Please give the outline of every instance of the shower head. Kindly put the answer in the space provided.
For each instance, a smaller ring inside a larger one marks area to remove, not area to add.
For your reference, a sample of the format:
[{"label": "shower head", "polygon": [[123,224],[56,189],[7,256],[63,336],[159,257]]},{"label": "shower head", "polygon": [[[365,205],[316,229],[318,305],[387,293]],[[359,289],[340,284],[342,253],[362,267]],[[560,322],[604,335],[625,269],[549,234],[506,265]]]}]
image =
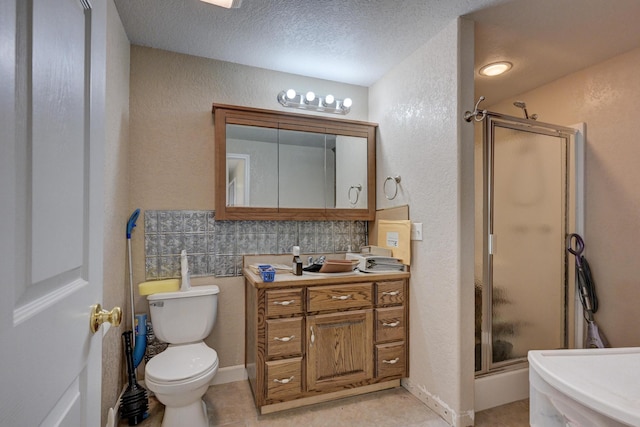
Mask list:
[{"label": "shower head", "polygon": [[526,103],[523,101],[516,101],[512,104],[516,107],[522,109],[525,117],[525,119],[529,119],[529,116],[526,107]]}]

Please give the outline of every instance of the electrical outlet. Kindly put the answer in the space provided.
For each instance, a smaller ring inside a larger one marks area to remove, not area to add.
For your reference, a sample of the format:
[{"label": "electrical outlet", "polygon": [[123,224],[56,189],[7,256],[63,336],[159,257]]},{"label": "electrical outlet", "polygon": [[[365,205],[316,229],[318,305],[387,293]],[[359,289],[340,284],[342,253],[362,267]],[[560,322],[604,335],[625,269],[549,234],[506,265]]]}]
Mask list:
[{"label": "electrical outlet", "polygon": [[419,241],[423,241],[422,232],[422,223],[412,223],[411,226],[411,240]]}]

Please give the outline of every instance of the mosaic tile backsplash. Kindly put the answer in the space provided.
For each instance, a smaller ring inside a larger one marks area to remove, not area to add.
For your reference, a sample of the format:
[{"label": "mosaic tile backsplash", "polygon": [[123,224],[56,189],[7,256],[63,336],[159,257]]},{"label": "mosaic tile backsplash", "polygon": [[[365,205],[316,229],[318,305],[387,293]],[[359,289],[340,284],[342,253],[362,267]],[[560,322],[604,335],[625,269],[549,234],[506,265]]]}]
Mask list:
[{"label": "mosaic tile backsplash", "polygon": [[325,253],[344,253],[348,251],[359,251],[366,243],[367,225],[365,221],[216,221],[214,211],[183,211],[149,210],[144,212],[145,266],[146,280],[180,277],[180,252],[186,248],[192,276],[209,276],[226,277],[242,275],[242,255],[277,254],[291,253],[294,245],[300,246],[302,254]]}]

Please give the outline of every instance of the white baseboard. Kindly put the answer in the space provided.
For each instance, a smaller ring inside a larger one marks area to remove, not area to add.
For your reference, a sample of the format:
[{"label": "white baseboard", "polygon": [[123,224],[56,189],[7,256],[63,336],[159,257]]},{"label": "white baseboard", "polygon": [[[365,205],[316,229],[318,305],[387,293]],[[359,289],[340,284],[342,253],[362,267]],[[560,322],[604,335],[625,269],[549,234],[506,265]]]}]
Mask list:
[{"label": "white baseboard", "polygon": [[451,426],[456,427],[469,426],[474,424],[474,411],[471,410],[458,413],[450,408],[448,404],[438,397],[427,391],[425,386],[414,383],[408,378],[403,378],[401,381],[401,385],[422,402]]},{"label": "white baseboard", "polygon": [[227,367],[219,368],[210,385],[224,384],[233,382],[246,380],[248,379],[248,375],[244,365],[236,365]]},{"label": "white baseboard", "polygon": [[454,414],[446,404],[427,391],[425,387],[414,383],[408,378],[403,378],[401,381],[401,385],[433,411],[448,423],[454,426]]},{"label": "white baseboard", "polygon": [[529,368],[494,374],[475,379],[475,385],[474,389],[475,395],[474,408],[476,412],[492,408],[513,402],[529,398]]}]

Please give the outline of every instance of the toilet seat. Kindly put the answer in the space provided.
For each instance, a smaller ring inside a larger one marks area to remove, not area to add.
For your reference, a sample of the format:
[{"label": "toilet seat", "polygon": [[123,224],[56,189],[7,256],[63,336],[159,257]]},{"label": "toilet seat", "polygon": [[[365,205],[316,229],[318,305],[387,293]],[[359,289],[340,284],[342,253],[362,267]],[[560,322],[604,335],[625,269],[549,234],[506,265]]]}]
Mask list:
[{"label": "toilet seat", "polygon": [[182,345],[170,346],[163,352],[152,358],[147,364],[145,368],[145,374],[146,380],[161,385],[167,385],[179,383],[188,383],[208,375],[213,371],[217,370],[219,361],[216,351],[207,346],[203,341],[199,343]]}]

